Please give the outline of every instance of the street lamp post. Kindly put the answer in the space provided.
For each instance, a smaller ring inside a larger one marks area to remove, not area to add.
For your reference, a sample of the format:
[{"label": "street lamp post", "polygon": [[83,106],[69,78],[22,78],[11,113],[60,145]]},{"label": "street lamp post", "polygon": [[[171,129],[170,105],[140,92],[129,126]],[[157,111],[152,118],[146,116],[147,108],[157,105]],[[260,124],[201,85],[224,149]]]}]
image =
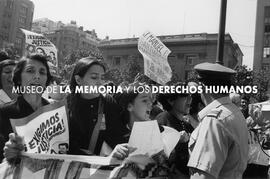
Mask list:
[{"label": "street lamp post", "polygon": [[226,21],[226,12],[227,4],[227,0],[221,0],[220,18],[219,25],[219,30],[218,41],[217,52],[216,63],[223,65],[223,61],[224,47],[224,41]]}]

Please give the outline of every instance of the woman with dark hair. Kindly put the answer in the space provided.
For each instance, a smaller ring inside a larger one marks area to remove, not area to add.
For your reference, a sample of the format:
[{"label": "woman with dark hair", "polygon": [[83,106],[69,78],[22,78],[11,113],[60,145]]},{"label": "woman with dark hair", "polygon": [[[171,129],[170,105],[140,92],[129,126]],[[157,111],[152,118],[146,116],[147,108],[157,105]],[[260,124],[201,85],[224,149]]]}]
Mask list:
[{"label": "woman with dark hair", "polygon": [[[129,139],[134,122],[151,120],[150,117],[150,113],[152,108],[153,100],[153,96],[147,85],[142,84],[137,84],[136,83],[129,86],[121,93],[116,94],[115,97],[118,103],[122,108],[120,115],[120,117],[124,124],[124,128],[121,130],[124,131],[123,136],[125,142],[128,143]],[[112,155],[114,157],[119,158],[117,159],[122,159],[128,156],[132,149],[127,145],[129,144],[119,144],[115,149]],[[169,127],[166,127],[159,125],[159,129],[162,134],[168,138],[167,134],[168,130],[174,130]],[[180,137],[180,141],[184,140],[183,138],[184,136],[180,133],[179,132]],[[137,90],[139,85],[140,85],[140,91],[145,93],[141,93]],[[141,90],[143,86],[144,90]]]},{"label": "woman with dark hair", "polygon": [[[118,128],[122,128],[118,117],[120,109],[112,97],[108,95],[102,95],[98,93],[80,92],[81,93],[76,92],[76,88],[100,86],[103,84],[103,78],[105,71],[105,67],[102,62],[94,58],[89,57],[78,60],[74,68],[70,83],[71,94],[67,98],[69,114],[69,140],[70,145],[68,154],[93,155],[99,155],[102,148],[110,147],[114,148],[116,144],[124,142]],[[11,136],[9,142],[5,147],[5,157],[8,159],[13,159],[23,150],[22,145],[17,144],[23,140],[18,136]],[[44,76],[42,82],[34,81],[29,77],[30,81],[26,84],[35,85],[40,85],[45,86],[48,85],[48,80],[45,85]],[[17,85],[24,86],[26,85],[21,85],[25,75],[21,75],[21,81],[14,73],[14,83]],[[28,115],[23,116],[18,114],[18,118],[24,117],[30,115],[33,110],[27,109]],[[45,69],[29,69],[32,71],[41,71]],[[13,131],[11,129],[4,133],[8,134]],[[28,106],[31,107],[32,101],[30,101]],[[37,102],[40,106],[44,103]],[[103,153],[109,155],[111,151],[110,149],[109,153]],[[26,70],[28,72],[28,66],[26,66]],[[50,74],[46,79],[50,79]],[[19,74],[18,70],[14,72]],[[32,109],[36,109],[34,105]],[[29,102],[27,100],[23,103]],[[21,62],[17,65],[20,66]],[[40,95],[38,99],[41,99]]]},{"label": "woman with dark hair", "polygon": [[16,94],[12,93],[13,84],[12,79],[12,73],[15,66],[16,65],[16,61],[14,60],[8,59],[1,62],[0,63],[0,104],[3,104],[11,101],[11,100],[16,98],[17,96]]},{"label": "woman with dark hair", "polygon": [[[188,158],[189,158],[188,147],[189,135],[193,131],[193,127],[184,119],[184,115],[188,114],[190,106],[191,100],[191,96],[187,93],[167,93],[158,95],[158,100],[162,105],[165,111],[161,113],[155,118],[159,124],[171,127],[175,129],[180,132],[181,136],[180,140],[176,146],[174,152],[170,156],[169,160],[173,171],[172,173],[176,173],[178,177],[187,178],[189,177],[189,170],[187,166]],[[174,85],[183,87],[187,87],[187,83],[178,83]]]},{"label": "woman with dark hair", "polygon": [[[94,57],[89,57],[78,60],[74,68],[70,83],[70,87],[71,93],[68,97],[68,103],[70,119],[70,153],[73,154],[82,154],[80,155],[91,154],[100,155],[104,148],[111,147],[109,148],[114,148],[116,144],[123,142],[121,132],[121,123],[119,119],[120,108],[115,101],[109,94],[103,95],[99,93],[95,93],[83,92],[77,93],[75,88],[94,87],[98,87],[104,84],[104,77],[106,69],[103,63]],[[105,151],[104,155],[109,155]]]},{"label": "woman with dark hair", "polygon": [[[150,113],[152,106],[152,94],[150,93],[140,93],[136,91],[136,86],[138,86],[138,84],[134,84],[129,86],[122,92],[124,93],[119,93],[114,96],[116,100],[121,107],[120,118],[124,125],[122,129],[119,127],[123,134],[123,142],[126,143],[128,142],[134,122],[139,121],[145,121],[150,120]],[[127,145],[128,144],[121,144],[116,147],[114,151],[113,156],[119,159],[123,159],[127,157],[129,153],[129,149]]]},{"label": "woman with dark hair", "polygon": [[28,116],[33,113],[38,109],[43,106],[49,104],[46,100],[41,97],[42,94],[36,93],[29,93],[23,90],[29,87],[33,88],[37,88],[37,87],[45,89],[50,82],[51,76],[47,62],[46,57],[39,55],[31,55],[26,57],[22,57],[15,67],[13,75],[13,81],[15,88],[18,87],[21,89],[19,95],[17,99],[9,103],[4,104],[0,109],[0,161],[3,157],[2,154],[3,154],[2,150],[5,142],[9,140],[5,147],[4,152],[4,156],[8,159],[14,157],[14,151],[20,152],[17,150],[6,150],[9,149],[16,148],[19,146],[23,149],[23,144],[19,145],[16,142],[21,141],[13,134],[9,136],[9,134],[13,132],[10,122],[10,119],[19,119]]}]

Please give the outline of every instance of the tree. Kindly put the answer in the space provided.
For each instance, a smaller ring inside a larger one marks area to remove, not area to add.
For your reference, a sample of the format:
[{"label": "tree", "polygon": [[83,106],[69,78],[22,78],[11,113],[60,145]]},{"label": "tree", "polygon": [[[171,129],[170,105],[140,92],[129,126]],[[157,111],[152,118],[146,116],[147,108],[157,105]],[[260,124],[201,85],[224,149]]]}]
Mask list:
[{"label": "tree", "polygon": [[94,49],[96,50],[89,50],[91,51],[83,50],[76,50],[72,52],[65,57],[64,56],[64,60],[59,62],[59,73],[62,78],[63,76],[63,80],[67,81],[70,80],[71,76],[71,74],[75,65],[78,60],[82,58],[91,56],[101,60],[103,60],[103,58],[101,54],[98,49]]},{"label": "tree", "polygon": [[233,81],[235,85],[242,86],[253,85],[254,72],[250,69],[247,68],[247,66],[239,66],[235,69],[237,73],[236,74],[234,77]]},{"label": "tree", "polygon": [[121,82],[122,84],[123,78],[122,72],[118,69],[111,69],[105,74],[105,78],[107,81],[111,81],[115,83],[113,84],[119,85]]},{"label": "tree", "polygon": [[269,79],[269,72],[268,72],[264,70],[258,72],[254,72],[253,70],[247,68],[247,66],[239,66],[236,68],[236,72],[237,72],[233,80],[234,84],[234,85],[243,86],[257,86],[258,88],[258,93],[254,94],[253,93],[249,94],[244,94],[247,96],[257,102],[261,102],[267,100],[267,94]]},{"label": "tree", "polygon": [[270,77],[269,79],[269,72],[265,70],[262,70],[258,72],[253,73],[255,74],[253,81],[253,84],[257,86],[258,88],[258,94],[254,94],[253,98],[254,97],[259,102],[266,101],[268,98],[267,94],[269,81]]},{"label": "tree", "polygon": [[139,64],[139,63],[135,61],[131,61],[131,63],[129,63],[129,65],[127,69],[128,70],[123,71],[123,79],[124,81],[128,81],[130,83],[134,81],[135,76],[139,73],[143,73],[143,69],[142,68]]},{"label": "tree", "polygon": [[167,83],[170,84],[174,84],[178,82],[182,81],[178,74],[176,72],[175,68],[172,68],[172,75],[171,80]]}]

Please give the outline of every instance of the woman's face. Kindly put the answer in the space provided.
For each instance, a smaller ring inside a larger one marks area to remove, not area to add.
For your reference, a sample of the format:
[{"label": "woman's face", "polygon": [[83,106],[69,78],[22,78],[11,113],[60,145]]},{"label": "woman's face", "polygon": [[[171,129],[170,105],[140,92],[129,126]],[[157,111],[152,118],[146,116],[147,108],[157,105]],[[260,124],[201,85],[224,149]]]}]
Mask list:
[{"label": "woman's face", "polygon": [[13,86],[12,77],[12,73],[15,66],[16,65],[8,65],[4,67],[3,66],[1,77],[2,88],[5,89],[9,89],[7,88],[11,89]]},{"label": "woman's face", "polygon": [[104,84],[104,78],[105,72],[102,66],[98,65],[92,65],[88,70],[83,77],[79,77],[78,75],[78,78],[81,78],[76,82],[81,86],[96,86],[98,87]]},{"label": "woman's face", "polygon": [[143,121],[150,120],[149,115],[150,117],[150,113],[152,106],[152,98],[150,93],[140,93],[142,94],[138,94],[136,98],[135,98],[133,103],[129,104],[128,109],[128,110],[133,117],[134,117],[135,121]]},{"label": "woman's face", "polygon": [[25,66],[22,72],[21,77],[21,87],[26,88],[24,87],[31,86],[37,87],[39,86],[43,87],[45,90],[47,79],[47,73],[48,73],[46,68],[45,65],[38,61],[30,59],[27,59],[26,65]]},{"label": "woman's face", "polygon": [[176,100],[173,101],[173,110],[174,110],[180,113],[187,114],[188,114],[190,109],[191,99],[192,99],[190,95],[186,96],[178,96]]}]

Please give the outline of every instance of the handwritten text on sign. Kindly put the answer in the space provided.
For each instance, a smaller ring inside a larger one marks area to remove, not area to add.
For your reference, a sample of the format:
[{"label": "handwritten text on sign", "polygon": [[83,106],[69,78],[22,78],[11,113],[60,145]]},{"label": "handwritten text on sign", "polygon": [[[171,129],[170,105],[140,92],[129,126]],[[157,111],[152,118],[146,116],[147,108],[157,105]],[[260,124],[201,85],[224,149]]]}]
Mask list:
[{"label": "handwritten text on sign", "polygon": [[172,75],[172,72],[167,60],[168,55],[171,51],[155,36],[150,32],[146,32],[139,38],[138,45],[138,49],[143,56],[144,60],[144,73],[150,78],[158,83],[163,84],[167,83],[170,79]]}]

